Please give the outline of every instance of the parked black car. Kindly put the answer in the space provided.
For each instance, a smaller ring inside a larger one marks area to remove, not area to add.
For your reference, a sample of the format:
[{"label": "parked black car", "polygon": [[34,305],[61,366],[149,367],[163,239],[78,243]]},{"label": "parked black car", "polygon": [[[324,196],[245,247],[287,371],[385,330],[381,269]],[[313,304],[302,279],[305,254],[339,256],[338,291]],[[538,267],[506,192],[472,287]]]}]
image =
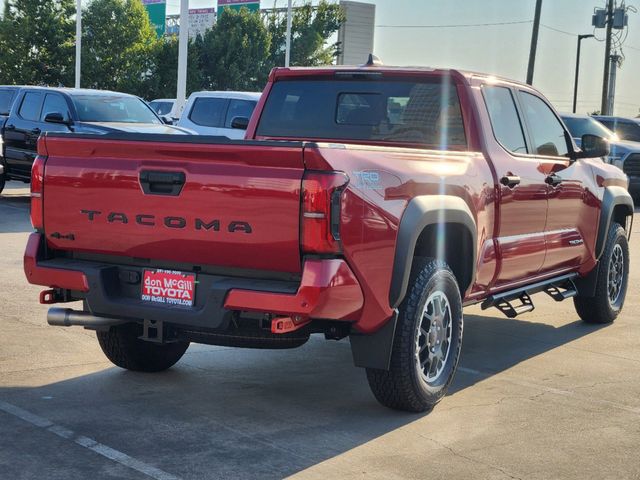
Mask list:
[{"label": "parked black car", "polygon": [[0,179],[0,193],[6,180],[14,179],[29,182],[31,167],[35,158],[38,138],[43,132],[66,132],[99,134],[119,131],[126,132],[169,134],[189,134],[194,133],[186,129],[165,124],[145,102],[136,96],[116,92],[82,89],[75,89],[40,87],[21,87],[15,97],[9,116],[6,120],[0,134],[3,140]]}]

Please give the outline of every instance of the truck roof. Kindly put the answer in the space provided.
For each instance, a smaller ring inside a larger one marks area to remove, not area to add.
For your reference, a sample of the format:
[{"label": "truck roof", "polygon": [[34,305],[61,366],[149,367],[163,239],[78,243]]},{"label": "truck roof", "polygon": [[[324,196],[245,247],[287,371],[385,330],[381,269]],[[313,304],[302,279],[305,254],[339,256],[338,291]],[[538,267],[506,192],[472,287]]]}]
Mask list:
[{"label": "truck roof", "polygon": [[325,76],[349,72],[368,74],[377,73],[381,74],[400,75],[404,74],[411,75],[433,74],[434,75],[450,75],[465,79],[467,83],[471,83],[475,79],[489,79],[499,82],[503,82],[518,85],[529,88],[532,87],[524,83],[511,79],[491,74],[458,69],[444,68],[436,68],[425,66],[376,66],[361,65],[359,66],[332,66],[310,67],[278,67],[272,70],[270,80],[277,78],[288,77]]},{"label": "truck roof", "polygon": [[59,87],[37,86],[21,86],[20,89],[29,90],[39,90],[54,91],[67,94],[71,96],[80,95],[98,95],[111,96],[115,95],[122,96],[135,97],[135,95],[125,93],[106,90],[90,89],[79,88]]}]

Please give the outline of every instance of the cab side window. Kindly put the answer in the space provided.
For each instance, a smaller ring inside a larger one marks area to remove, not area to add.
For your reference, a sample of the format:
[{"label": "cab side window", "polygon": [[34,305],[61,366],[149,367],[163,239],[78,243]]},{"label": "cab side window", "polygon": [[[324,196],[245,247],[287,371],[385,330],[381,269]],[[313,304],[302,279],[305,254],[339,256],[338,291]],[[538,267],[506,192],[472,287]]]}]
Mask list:
[{"label": "cab side window", "polygon": [[67,122],[70,117],[68,106],[66,101],[61,95],[57,94],[50,94],[52,93],[46,95],[43,106],[40,121],[43,122],[47,114],[52,113],[60,113]]},{"label": "cab side window", "polygon": [[528,153],[524,133],[511,91],[507,87],[489,86],[483,87],[483,93],[495,137],[502,146],[513,153]]},{"label": "cab side window", "polygon": [[20,117],[25,120],[34,121],[38,121],[40,114],[42,103],[42,94],[35,92],[29,92],[25,94],[18,113]]},{"label": "cab side window", "polygon": [[534,95],[521,91],[520,95],[525,116],[533,144],[533,154],[544,156],[561,157],[567,157],[569,152],[564,127],[550,108],[543,100]]}]

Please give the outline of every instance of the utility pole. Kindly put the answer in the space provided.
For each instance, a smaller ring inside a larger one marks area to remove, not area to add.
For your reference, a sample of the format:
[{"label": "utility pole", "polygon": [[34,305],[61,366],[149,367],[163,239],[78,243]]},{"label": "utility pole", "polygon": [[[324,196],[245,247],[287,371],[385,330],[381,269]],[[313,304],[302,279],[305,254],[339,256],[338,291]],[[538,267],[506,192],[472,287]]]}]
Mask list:
[{"label": "utility pole", "polygon": [[601,115],[607,115],[609,110],[608,99],[609,76],[610,70],[610,63],[612,32],[613,22],[614,0],[608,0],[606,19],[607,19],[606,30],[605,53],[604,65],[603,86],[601,104]]},{"label": "utility pole", "polygon": [[577,105],[578,83],[579,79],[579,75],[581,52],[581,41],[588,38],[592,38],[596,35],[590,34],[586,34],[584,35],[578,35],[577,50],[576,64],[575,77],[574,87],[573,104],[573,113],[576,113]]},{"label": "utility pole", "polygon": [[617,68],[621,58],[616,51],[610,58],[610,74],[608,92],[607,105],[608,109],[606,113],[602,113],[605,115],[614,115],[614,110],[615,98],[616,86]]},{"label": "utility pole", "polygon": [[178,63],[177,89],[176,102],[174,109],[175,114],[179,116],[184,106],[186,98],[187,69],[188,47],[189,23],[189,0],[181,0],[180,7],[180,21],[179,40]]},{"label": "utility pole", "polygon": [[530,51],[526,83],[532,86],[534,73],[536,55],[540,22],[541,16],[542,0],[536,0],[536,6],[533,27]]},{"label": "utility pole", "polygon": [[81,88],[81,52],[82,30],[82,0],[77,0],[76,5],[76,40],[75,63],[75,88]]},{"label": "utility pole", "polygon": [[288,0],[287,17],[286,43],[285,60],[285,67],[290,67],[291,49],[292,24],[292,0]]}]

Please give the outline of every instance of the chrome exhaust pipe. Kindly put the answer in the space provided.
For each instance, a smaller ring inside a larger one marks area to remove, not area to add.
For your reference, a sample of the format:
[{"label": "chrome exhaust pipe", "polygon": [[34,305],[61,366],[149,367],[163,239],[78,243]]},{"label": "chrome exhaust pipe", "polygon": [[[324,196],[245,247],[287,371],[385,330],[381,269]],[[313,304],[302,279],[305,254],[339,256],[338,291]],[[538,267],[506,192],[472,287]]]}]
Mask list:
[{"label": "chrome exhaust pipe", "polygon": [[107,329],[112,326],[121,324],[127,321],[115,318],[95,316],[87,312],[83,312],[62,308],[49,308],[47,315],[47,323],[52,326],[62,326],[66,327],[73,326],[82,326],[89,329]]}]

